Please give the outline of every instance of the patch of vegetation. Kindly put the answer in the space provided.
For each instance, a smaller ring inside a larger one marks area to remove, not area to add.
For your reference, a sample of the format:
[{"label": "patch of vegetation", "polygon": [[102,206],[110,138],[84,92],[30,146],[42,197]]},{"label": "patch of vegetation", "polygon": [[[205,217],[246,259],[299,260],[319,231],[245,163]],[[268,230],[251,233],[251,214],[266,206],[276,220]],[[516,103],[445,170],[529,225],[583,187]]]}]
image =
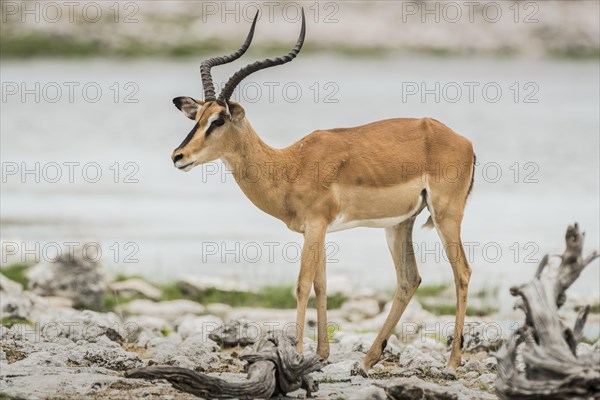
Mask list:
[{"label": "patch of vegetation", "polygon": [[485,384],[481,384],[479,387],[479,390],[488,392],[492,392],[493,390],[494,389],[490,386]]},{"label": "patch of vegetation", "polygon": [[[296,306],[296,300],[293,294],[293,286],[272,286],[262,288],[255,292],[224,291],[212,288],[196,294],[185,293],[176,283],[161,286],[163,294],[161,300],[189,299],[203,304],[218,303],[222,303],[230,305],[234,307],[254,307],[273,308],[294,309]],[[328,308],[333,309],[340,308],[343,303],[347,300],[345,296],[338,295],[328,297]],[[316,307],[315,299],[309,299],[309,307]]]},{"label": "patch of vegetation", "polygon": [[491,287],[485,287],[477,291],[472,294],[472,297],[483,300],[494,299],[498,298],[500,287],[498,286],[495,286]]},{"label": "patch of vegetation", "polygon": [[138,279],[145,280],[145,278],[143,276],[139,275],[127,275],[123,273],[116,273],[118,274],[114,277],[114,281],[116,282],[120,282],[125,281],[131,279]]},{"label": "patch of vegetation", "polygon": [[577,59],[581,60],[596,59],[598,58],[600,54],[597,48],[589,48],[581,46],[574,46],[569,48],[563,49],[552,49],[549,53],[550,57],[557,59]]},{"label": "patch of vegetation", "polygon": [[172,331],[168,329],[164,328],[162,329],[161,330],[161,334],[166,337],[167,336],[171,333],[172,333]]},{"label": "patch of vegetation", "polygon": [[415,294],[416,298],[431,297],[438,296],[442,294],[451,286],[448,282],[443,284],[423,285],[418,288]]},{"label": "patch of vegetation", "polygon": [[95,42],[91,42],[83,41],[76,37],[72,36],[49,35],[40,33],[32,33],[24,36],[18,35],[5,35],[10,37],[2,38],[0,49],[0,57],[5,58],[11,57],[18,58],[30,58],[34,56],[41,56],[48,57],[57,56],[80,57],[97,55],[102,49],[101,43]]},{"label": "patch of vegetation", "polygon": [[[185,291],[176,283],[168,283],[170,284],[157,285],[161,290],[162,293],[160,301],[165,301],[183,299],[191,300],[202,304],[221,303],[229,305],[233,307],[255,307],[268,308],[291,309],[296,308],[296,300],[293,294],[293,286],[273,286],[261,288],[256,292],[226,291],[215,289],[208,289],[199,293],[189,293]],[[117,295],[114,293],[106,293],[103,311],[105,312],[114,310],[116,306],[124,304],[136,299],[144,298],[140,296],[125,297]],[[339,309],[347,299],[346,296],[340,295],[328,296],[328,309]],[[133,278],[131,276],[120,274],[115,278],[120,281]],[[316,307],[316,299],[309,299],[309,307]]]},{"label": "patch of vegetation", "polygon": [[[240,44],[214,37],[192,38],[184,42],[178,41],[171,43],[155,43],[125,36],[121,40],[115,41],[89,39],[81,35],[51,34],[47,32],[30,32],[23,34],[11,29],[2,30],[2,38],[0,42],[0,57],[7,58],[58,57],[76,58],[97,57],[133,58],[142,57],[202,57],[221,53],[226,49],[234,48]],[[382,57],[395,54],[389,49],[373,46],[342,46],[338,45],[322,46],[307,43],[303,49],[303,53],[317,53],[322,52],[349,57]],[[289,51],[289,43],[285,42],[274,41],[267,43],[257,43],[249,50],[249,55],[253,57],[270,57],[283,54]]]},{"label": "patch of vegetation", "polygon": [[329,376],[326,376],[318,381],[319,383],[326,384],[331,384],[339,382],[339,381]]},{"label": "patch of vegetation", "polygon": [[369,378],[377,380],[388,379],[391,377],[391,373],[389,371],[383,370],[377,370],[379,371],[374,371],[369,373]]},{"label": "patch of vegetation", "polygon": [[581,342],[584,343],[588,344],[593,345],[599,340],[600,340],[600,335],[597,335],[596,338],[589,338],[584,336],[583,338],[582,336]]},{"label": "patch of vegetation", "polygon": [[0,325],[10,328],[15,325],[18,324],[24,324],[30,326],[32,325],[32,322],[28,320],[20,318],[14,318],[6,317],[8,318],[4,318],[0,319]]},{"label": "patch of vegetation", "polygon": [[28,266],[24,264],[14,264],[1,269],[0,272],[9,279],[16,282],[20,283],[26,289],[28,285],[28,278],[26,277],[26,273]]},{"label": "patch of vegetation", "polygon": [[[335,335],[340,329],[338,325],[328,325],[327,328],[327,332],[328,342],[330,343],[334,342],[334,337]],[[317,342],[318,338],[316,335],[312,335],[311,339]]]},{"label": "patch of vegetation", "polygon": [[588,312],[598,314],[600,313],[600,303],[595,303],[590,306],[590,311]]},{"label": "patch of vegetation", "polygon": [[132,296],[126,297],[120,296],[114,293],[107,291],[104,297],[104,304],[102,308],[96,311],[107,312],[114,311],[117,306],[125,304],[133,300],[138,299],[143,299],[143,296]]},{"label": "patch of vegetation", "polygon": [[[456,307],[453,296],[450,296],[451,283],[444,283],[443,284],[427,285],[418,288],[415,295],[424,309],[436,315],[456,315]],[[476,306],[472,305],[468,305],[466,311],[466,315],[471,316],[486,316],[498,311],[498,309],[492,305],[496,303],[499,291],[499,287],[495,286],[493,287],[485,287],[471,294],[469,297],[476,301]]]},{"label": "patch of vegetation", "polygon": [[[432,303],[422,302],[421,304],[424,309],[436,315],[456,315],[456,305],[452,304],[442,303]],[[498,309],[494,307],[490,306],[474,307],[476,306],[467,306],[466,313],[467,316],[487,316],[492,314],[498,311]]]},{"label": "patch of vegetation", "polygon": [[0,392],[0,400],[7,400],[11,399],[11,397],[8,393],[4,392]]}]

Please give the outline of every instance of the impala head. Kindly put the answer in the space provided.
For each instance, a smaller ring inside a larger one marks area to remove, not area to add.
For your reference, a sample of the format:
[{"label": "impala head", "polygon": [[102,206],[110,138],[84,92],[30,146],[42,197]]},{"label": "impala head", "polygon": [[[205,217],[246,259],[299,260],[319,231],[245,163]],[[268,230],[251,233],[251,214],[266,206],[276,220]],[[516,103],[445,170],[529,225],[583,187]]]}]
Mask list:
[{"label": "impala head", "polygon": [[248,48],[252,40],[257,19],[258,11],[253,21],[249,34],[240,49],[228,56],[216,57],[203,61],[200,68],[204,92],[204,101],[188,97],[178,97],[173,100],[173,104],[185,115],[196,123],[183,141],[172,153],[172,157],[175,167],[186,172],[191,170],[194,166],[221,158],[229,146],[234,147],[235,135],[243,134],[245,116],[245,112],[241,105],[229,99],[237,86],[244,78],[257,71],[270,67],[284,64],[294,59],[302,47],[305,35],[305,16],[302,8],[302,26],[299,38],[296,44],[290,52],[284,56],[255,62],[248,65],[236,72],[228,81],[217,98],[215,94],[211,73],[211,67],[231,62],[242,56]]}]

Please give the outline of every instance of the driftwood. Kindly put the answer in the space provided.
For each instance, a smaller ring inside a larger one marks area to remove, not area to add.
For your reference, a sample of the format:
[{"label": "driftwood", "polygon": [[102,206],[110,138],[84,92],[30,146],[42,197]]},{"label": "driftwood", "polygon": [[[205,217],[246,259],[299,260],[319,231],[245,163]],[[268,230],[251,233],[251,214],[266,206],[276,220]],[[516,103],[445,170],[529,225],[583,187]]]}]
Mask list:
[{"label": "driftwood", "polygon": [[246,380],[230,381],[183,368],[166,366],[154,366],[136,369],[127,372],[126,377],[131,378],[154,379],[164,379],[168,381],[177,389],[201,397],[211,399],[217,398],[266,399],[278,395],[283,395],[303,387],[309,395],[318,389],[318,383],[308,376],[309,373],[320,369],[325,365],[320,357],[310,354],[304,356],[296,351],[296,339],[286,336],[281,333],[273,333],[264,337],[254,345],[251,351],[244,353],[239,357],[249,363]]},{"label": "driftwood", "polygon": [[[580,312],[572,329],[563,325],[559,319],[558,310],[565,302],[566,298],[565,292],[580,275],[581,271],[598,256],[596,251],[584,258],[582,254],[584,235],[576,224],[568,227],[566,234],[566,249],[556,270],[548,267],[549,255],[545,256],[540,263],[533,280],[528,284],[511,288],[511,295],[520,297],[514,307],[523,309],[526,315],[525,324],[511,335],[506,344],[495,354],[498,361],[498,380],[496,384],[496,393],[503,399],[600,399],[600,352],[596,351],[578,355],[576,349],[582,337],[582,332],[589,310],[589,305]],[[523,357],[520,363],[518,354]]]}]

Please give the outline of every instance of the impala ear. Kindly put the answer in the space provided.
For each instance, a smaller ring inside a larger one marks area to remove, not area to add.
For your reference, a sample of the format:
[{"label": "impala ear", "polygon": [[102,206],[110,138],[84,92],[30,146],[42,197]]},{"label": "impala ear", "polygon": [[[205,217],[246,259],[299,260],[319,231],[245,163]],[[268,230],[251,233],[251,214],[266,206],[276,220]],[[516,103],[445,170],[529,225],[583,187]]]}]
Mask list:
[{"label": "impala ear", "polygon": [[185,116],[193,120],[197,119],[196,118],[196,114],[198,110],[204,103],[203,101],[191,98],[192,97],[177,97],[173,99],[174,105],[181,111],[182,111]]},{"label": "impala ear", "polygon": [[245,116],[245,111],[242,106],[238,103],[234,101],[228,99],[227,103],[228,109],[230,114],[233,121],[241,121]]}]

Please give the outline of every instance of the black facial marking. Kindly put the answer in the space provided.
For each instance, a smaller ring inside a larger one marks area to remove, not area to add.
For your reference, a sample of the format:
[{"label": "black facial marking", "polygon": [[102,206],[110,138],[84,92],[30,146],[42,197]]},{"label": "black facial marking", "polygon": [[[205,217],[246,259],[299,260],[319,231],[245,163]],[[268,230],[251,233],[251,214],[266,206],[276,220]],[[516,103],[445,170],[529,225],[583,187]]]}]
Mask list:
[{"label": "black facial marking", "polygon": [[181,144],[179,145],[178,149],[180,149],[187,145],[192,139],[195,133],[199,127],[199,123],[197,121],[196,123],[192,129],[188,134]]}]

